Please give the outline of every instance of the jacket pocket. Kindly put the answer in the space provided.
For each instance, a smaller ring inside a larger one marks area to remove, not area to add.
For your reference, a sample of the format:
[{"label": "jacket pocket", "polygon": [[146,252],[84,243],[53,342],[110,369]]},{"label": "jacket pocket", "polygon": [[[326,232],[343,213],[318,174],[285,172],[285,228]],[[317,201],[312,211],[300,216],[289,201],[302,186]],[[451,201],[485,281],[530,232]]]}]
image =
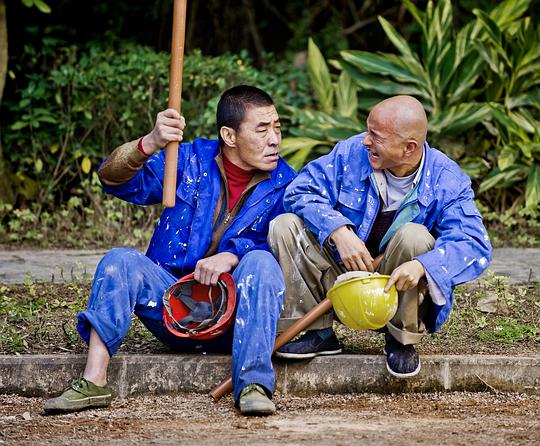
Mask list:
[{"label": "jacket pocket", "polygon": [[481,217],[481,215],[473,201],[461,201],[460,204],[462,210],[465,215],[470,216],[477,216]]},{"label": "jacket pocket", "polygon": [[342,205],[348,208],[358,211],[363,211],[365,207],[365,194],[357,191],[351,190],[347,188],[342,188],[339,193],[338,198],[338,202]]},{"label": "jacket pocket", "polygon": [[177,188],[176,194],[179,199],[183,202],[194,208],[196,207],[197,198],[198,190],[193,186],[189,184],[184,181],[183,180]]},{"label": "jacket pocket", "polygon": [[340,213],[351,221],[354,225],[359,226],[363,219],[365,212],[367,194],[363,192],[342,188],[339,193],[338,198],[338,205],[337,209]]}]

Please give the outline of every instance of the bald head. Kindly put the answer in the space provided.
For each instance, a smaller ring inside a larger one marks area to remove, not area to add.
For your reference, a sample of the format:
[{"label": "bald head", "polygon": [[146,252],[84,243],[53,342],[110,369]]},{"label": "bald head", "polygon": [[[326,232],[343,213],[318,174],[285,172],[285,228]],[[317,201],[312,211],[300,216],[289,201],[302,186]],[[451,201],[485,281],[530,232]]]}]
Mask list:
[{"label": "bald head", "polygon": [[414,139],[422,146],[427,136],[427,119],[425,111],[422,105],[418,100],[411,96],[402,95],[392,97],[382,101],[373,108],[370,115],[375,116],[382,122],[384,122],[388,130],[398,135],[404,139]]},{"label": "bald head", "polygon": [[423,149],[427,131],[427,119],[422,103],[410,96],[396,96],[378,103],[372,110],[368,117],[366,131],[363,141],[368,150],[369,161],[374,170],[388,169],[396,176],[406,176],[414,172],[420,164],[423,154]]}]

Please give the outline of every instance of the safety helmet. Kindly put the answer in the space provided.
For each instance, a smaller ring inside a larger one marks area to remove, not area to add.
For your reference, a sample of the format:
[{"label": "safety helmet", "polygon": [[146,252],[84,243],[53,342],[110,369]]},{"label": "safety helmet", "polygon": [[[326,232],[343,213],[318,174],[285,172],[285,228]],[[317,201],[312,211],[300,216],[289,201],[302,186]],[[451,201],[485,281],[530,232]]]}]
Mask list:
[{"label": "safety helmet", "polygon": [[397,311],[398,301],[397,291],[394,284],[387,293],[384,289],[390,276],[361,272],[350,272],[339,276],[334,285],[328,292],[328,297],[332,303],[335,312],[341,322],[350,328],[375,330],[383,327],[390,321]]},{"label": "safety helmet", "polygon": [[163,296],[163,316],[165,325],[170,332],[179,337],[201,340],[207,340],[218,336],[226,331],[233,324],[236,301],[236,286],[232,276],[227,273],[221,273],[217,285],[204,285],[195,281],[193,273],[179,279],[176,283],[166,290]]}]

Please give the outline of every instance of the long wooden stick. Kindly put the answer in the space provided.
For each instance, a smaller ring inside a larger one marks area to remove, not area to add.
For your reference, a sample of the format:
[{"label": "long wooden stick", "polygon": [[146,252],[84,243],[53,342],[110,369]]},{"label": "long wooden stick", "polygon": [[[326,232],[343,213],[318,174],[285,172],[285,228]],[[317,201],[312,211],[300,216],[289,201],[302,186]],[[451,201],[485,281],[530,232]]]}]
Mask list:
[{"label": "long wooden stick", "polygon": [[[331,302],[327,297],[314,307],[300,319],[293,324],[276,339],[274,347],[274,352],[289,341],[331,309],[333,304]],[[233,390],[232,382],[232,378],[229,377],[223,381],[210,392],[210,396],[216,401],[229,393]]]},{"label": "long wooden stick", "polygon": [[[187,0],[174,0],[171,58],[169,86],[169,94],[168,107],[181,112],[181,102],[182,80],[184,52],[186,19]],[[171,142],[167,144],[165,164],[163,196],[163,205],[166,207],[175,207],[177,163],[178,164],[178,142]]]}]

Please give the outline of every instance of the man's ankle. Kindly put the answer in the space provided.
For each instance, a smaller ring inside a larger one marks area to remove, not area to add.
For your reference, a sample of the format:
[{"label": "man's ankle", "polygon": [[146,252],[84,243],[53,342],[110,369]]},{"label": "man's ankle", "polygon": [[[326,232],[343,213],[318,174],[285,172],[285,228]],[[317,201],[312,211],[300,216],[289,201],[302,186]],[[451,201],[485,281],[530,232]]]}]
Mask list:
[{"label": "man's ankle", "polygon": [[96,375],[89,373],[84,372],[86,373],[83,374],[83,378],[90,382],[99,387],[103,387],[107,385],[107,377],[105,376]]}]

